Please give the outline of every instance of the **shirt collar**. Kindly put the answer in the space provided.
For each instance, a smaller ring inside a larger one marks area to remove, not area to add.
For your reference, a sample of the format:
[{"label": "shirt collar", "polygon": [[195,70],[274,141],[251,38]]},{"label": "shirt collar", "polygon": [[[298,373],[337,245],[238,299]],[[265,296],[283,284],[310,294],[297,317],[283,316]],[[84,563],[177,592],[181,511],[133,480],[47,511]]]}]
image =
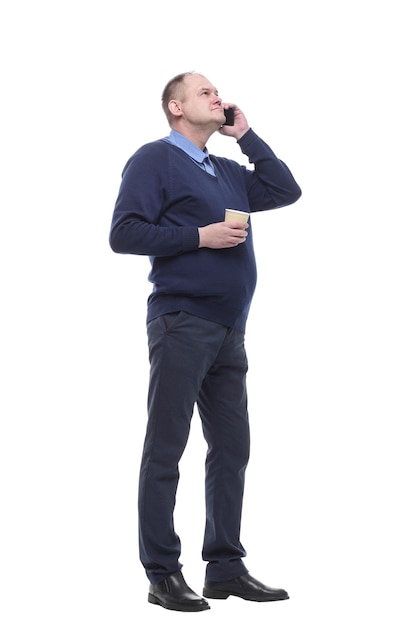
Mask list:
[{"label": "shirt collar", "polygon": [[169,136],[165,138],[165,140],[183,150],[189,156],[194,160],[201,164],[203,163],[204,159],[210,156],[206,147],[202,150],[199,148],[192,142],[179,132],[172,129]]}]

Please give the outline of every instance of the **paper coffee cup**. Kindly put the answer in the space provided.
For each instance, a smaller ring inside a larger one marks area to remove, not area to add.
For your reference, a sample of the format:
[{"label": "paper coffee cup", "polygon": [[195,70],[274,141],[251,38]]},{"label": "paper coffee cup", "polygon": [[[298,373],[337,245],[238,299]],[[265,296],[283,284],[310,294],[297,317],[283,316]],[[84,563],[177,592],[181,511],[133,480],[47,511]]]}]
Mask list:
[{"label": "paper coffee cup", "polygon": [[247,223],[250,215],[248,212],[227,208],[225,211],[225,221],[238,221],[240,222]]}]

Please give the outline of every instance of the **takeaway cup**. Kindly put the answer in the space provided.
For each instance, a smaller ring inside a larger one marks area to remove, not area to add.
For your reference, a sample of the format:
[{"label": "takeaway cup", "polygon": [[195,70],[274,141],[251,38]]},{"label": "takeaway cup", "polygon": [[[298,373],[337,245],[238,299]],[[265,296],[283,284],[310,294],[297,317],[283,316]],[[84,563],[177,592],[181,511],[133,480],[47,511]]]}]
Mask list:
[{"label": "takeaway cup", "polygon": [[245,223],[247,223],[249,218],[250,213],[242,211],[229,208],[226,208],[225,213],[225,221],[237,221]]}]

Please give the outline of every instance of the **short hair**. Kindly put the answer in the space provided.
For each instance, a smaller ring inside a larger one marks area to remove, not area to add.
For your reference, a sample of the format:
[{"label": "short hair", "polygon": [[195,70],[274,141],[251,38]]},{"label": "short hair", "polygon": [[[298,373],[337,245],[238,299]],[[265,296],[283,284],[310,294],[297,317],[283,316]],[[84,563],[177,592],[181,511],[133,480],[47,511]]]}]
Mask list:
[{"label": "short hair", "polygon": [[184,79],[188,76],[196,73],[192,71],[184,72],[177,75],[168,81],[162,93],[162,107],[165,114],[170,125],[173,117],[169,109],[168,105],[171,100],[177,98],[182,99],[184,95],[183,87]]}]

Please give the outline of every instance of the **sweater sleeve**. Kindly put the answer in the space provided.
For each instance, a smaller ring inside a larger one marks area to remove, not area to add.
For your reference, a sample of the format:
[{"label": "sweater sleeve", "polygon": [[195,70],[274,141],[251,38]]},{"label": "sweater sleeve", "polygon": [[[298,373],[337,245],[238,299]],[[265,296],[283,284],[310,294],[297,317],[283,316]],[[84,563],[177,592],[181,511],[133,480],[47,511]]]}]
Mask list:
[{"label": "sweater sleeve", "polygon": [[277,157],[271,149],[251,128],[238,142],[242,151],[248,158],[250,163],[254,164],[254,170],[247,173],[247,187],[250,206],[252,212],[282,207],[293,203],[301,197],[301,190],[286,164]]},{"label": "sweater sleeve", "polygon": [[198,248],[199,244],[198,228],[191,226],[160,226],[158,222],[164,209],[164,200],[166,193],[166,178],[163,165],[165,150],[156,143],[142,146],[128,161],[123,171],[121,183],[112,218],[109,241],[113,251],[119,253],[155,256],[176,256]]}]

